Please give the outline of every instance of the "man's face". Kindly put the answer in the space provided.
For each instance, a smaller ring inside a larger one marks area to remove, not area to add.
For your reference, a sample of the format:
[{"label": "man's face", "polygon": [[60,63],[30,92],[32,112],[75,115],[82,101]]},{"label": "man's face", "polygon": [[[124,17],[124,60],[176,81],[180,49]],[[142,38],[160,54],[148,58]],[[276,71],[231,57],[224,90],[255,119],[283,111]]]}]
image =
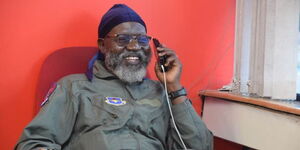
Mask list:
[{"label": "man's face", "polygon": [[[105,64],[108,69],[118,77],[122,80],[130,84],[141,81],[145,77],[146,73],[146,69],[151,57],[151,52],[150,48],[149,43],[143,44],[139,43],[138,40],[134,39],[129,42],[123,42],[123,38],[129,35],[146,35],[145,27],[140,24],[135,22],[126,22],[118,25],[111,30],[103,40],[99,42],[100,49],[105,55]],[[117,34],[120,37],[116,38]]]}]

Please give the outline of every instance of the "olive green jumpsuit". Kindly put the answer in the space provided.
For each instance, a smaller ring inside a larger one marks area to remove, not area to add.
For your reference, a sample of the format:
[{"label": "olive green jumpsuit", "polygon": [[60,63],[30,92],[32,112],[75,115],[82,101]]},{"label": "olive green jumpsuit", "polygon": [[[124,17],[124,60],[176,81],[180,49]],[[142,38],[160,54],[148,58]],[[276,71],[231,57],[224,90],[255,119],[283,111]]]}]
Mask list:
[{"label": "olive green jumpsuit", "polygon": [[[97,60],[94,65],[93,71],[94,77],[90,82],[84,74],[77,74],[68,76],[61,79],[57,84],[56,88],[38,114],[25,129],[15,148],[18,150],[30,150],[37,147],[42,147],[50,149],[65,150],[130,150],[134,149],[143,150],[184,149],[179,139],[170,120],[170,116],[163,88],[159,82],[147,79],[135,85],[127,85],[105,69],[102,61]],[[189,100],[172,106],[172,111],[178,128],[187,147],[191,149],[208,150],[212,149],[213,145],[213,137],[211,133],[194,110]]]}]

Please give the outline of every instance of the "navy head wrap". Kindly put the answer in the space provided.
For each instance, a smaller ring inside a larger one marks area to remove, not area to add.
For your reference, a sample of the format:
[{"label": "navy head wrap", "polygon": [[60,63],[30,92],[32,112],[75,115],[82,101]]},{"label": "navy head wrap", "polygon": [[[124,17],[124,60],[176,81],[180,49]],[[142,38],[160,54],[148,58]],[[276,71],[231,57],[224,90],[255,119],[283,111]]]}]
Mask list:
[{"label": "navy head wrap", "polygon": [[145,23],[139,15],[133,10],[127,6],[123,4],[116,4],[105,13],[107,14],[104,14],[99,25],[98,30],[98,38],[104,38],[111,30],[111,29],[120,24],[126,22],[137,22],[144,26],[146,30],[146,25]]}]

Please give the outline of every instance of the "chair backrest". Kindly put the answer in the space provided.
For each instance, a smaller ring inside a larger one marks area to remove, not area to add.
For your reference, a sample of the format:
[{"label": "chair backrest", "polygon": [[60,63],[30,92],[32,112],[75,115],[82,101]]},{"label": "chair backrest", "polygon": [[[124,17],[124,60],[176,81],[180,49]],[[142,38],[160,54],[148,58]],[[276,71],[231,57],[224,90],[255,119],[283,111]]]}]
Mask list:
[{"label": "chair backrest", "polygon": [[53,83],[54,83],[64,76],[71,74],[78,73],[85,73],[87,69],[89,60],[97,53],[98,49],[97,47],[70,47],[66,48],[63,48],[56,51],[49,55],[44,62],[41,69],[38,83],[36,93],[36,105],[35,110],[36,114],[40,109],[40,105],[44,99],[48,91]]}]

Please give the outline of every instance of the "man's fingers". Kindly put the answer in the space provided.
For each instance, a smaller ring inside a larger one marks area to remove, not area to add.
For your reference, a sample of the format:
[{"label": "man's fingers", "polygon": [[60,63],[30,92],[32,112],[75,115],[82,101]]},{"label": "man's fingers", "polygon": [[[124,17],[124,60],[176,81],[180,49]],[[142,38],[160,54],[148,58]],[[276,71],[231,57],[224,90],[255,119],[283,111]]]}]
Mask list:
[{"label": "man's fingers", "polygon": [[174,55],[177,57],[175,53],[174,52],[174,51],[167,49],[165,49],[157,54],[160,56],[164,56],[165,55],[169,56]]},{"label": "man's fingers", "polygon": [[170,64],[174,64],[172,63],[176,62],[177,58],[175,55],[170,55],[172,56],[167,57],[166,64],[164,65],[169,66]]},{"label": "man's fingers", "polygon": [[165,47],[158,47],[159,52],[158,55],[158,56],[162,57],[160,56],[167,56],[166,59],[167,57],[165,64],[163,64],[167,66],[172,65],[176,65],[177,62],[179,64],[180,63],[178,59],[178,57],[174,51]]}]

